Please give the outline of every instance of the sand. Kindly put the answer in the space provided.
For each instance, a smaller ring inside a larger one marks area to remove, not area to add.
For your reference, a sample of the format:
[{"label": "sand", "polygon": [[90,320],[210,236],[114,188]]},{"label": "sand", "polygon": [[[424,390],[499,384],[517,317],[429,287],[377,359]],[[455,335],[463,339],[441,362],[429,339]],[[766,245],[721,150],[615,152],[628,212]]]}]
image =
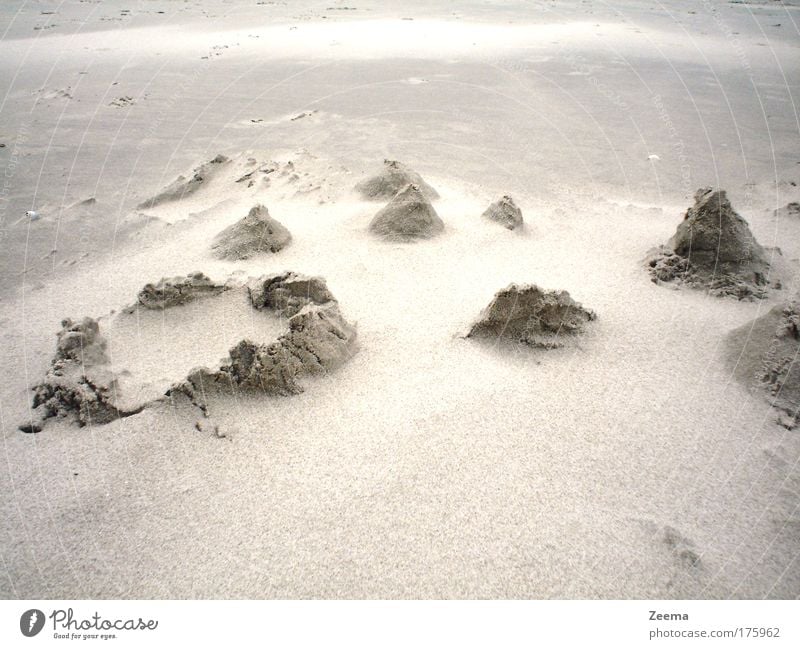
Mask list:
[{"label": "sand", "polygon": [[[800,595],[798,548],[799,436],[779,424],[769,400],[737,379],[726,344],[728,334],[762,316],[797,289],[800,221],[784,207],[799,200],[796,3],[527,3],[407,4],[397,10],[375,1],[354,3],[356,11],[327,11],[328,4],[243,5],[154,2],[128,7],[114,0],[100,4],[63,2],[53,16],[22,2],[0,7],[1,142],[0,364],[0,423],[5,461],[0,472],[0,596],[8,598],[794,598]],[[198,271],[221,283],[288,271],[324,278],[346,319],[358,329],[359,352],[332,372],[304,378],[303,393],[284,397],[245,392],[209,398],[209,423],[193,404],[162,402],[107,425],[78,427],[70,418],[50,419],[41,433],[21,433],[35,386],[49,369],[62,319],[93,317],[108,336],[108,354],[129,385],[156,396],[197,366],[218,363],[243,336],[270,342],[287,329],[286,317],[253,309],[238,290],[160,310],[125,311],[145,284]],[[641,265],[648,249],[671,238],[696,189],[722,187],[765,251],[783,286],[754,303],[654,285]],[[560,349],[494,348],[463,337],[497,291],[513,282],[563,290],[598,314],[575,343]],[[436,188],[443,233],[414,242],[377,240],[367,228],[381,204],[363,200],[352,188],[386,160],[401,160]],[[240,261],[218,259],[210,248],[214,237],[260,203],[293,234],[285,250]],[[145,202],[221,154],[228,160],[211,179],[173,201]],[[479,215],[502,195],[510,195],[526,217],[526,227],[510,234]]]}]

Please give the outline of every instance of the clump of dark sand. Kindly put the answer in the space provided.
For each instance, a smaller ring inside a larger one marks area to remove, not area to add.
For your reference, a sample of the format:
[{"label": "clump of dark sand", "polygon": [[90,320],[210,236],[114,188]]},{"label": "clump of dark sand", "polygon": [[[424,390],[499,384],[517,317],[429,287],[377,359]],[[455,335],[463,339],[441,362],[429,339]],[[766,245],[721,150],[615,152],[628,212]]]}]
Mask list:
[{"label": "clump of dark sand", "polygon": [[138,306],[148,309],[156,310],[168,308],[184,304],[195,299],[217,295],[227,289],[226,285],[216,283],[201,272],[197,271],[184,277],[163,278],[155,284],[149,283],[142,288],[137,297],[137,303],[127,310],[131,311]]},{"label": "clump of dark sand", "polygon": [[372,232],[386,239],[403,241],[430,238],[442,232],[444,228],[444,224],[429,201],[417,185],[410,184],[398,192],[387,205],[378,212],[370,223],[369,228]]},{"label": "clump of dark sand", "polygon": [[497,201],[493,203],[483,212],[482,217],[498,223],[502,225],[509,230],[513,230],[522,226],[523,222],[522,212],[510,196],[506,195]]},{"label": "clump of dark sand", "polygon": [[128,409],[120,407],[117,402],[117,385],[113,374],[108,367],[109,360],[106,353],[106,340],[101,336],[97,320],[85,318],[78,323],[69,319],[62,321],[62,329],[57,335],[56,353],[43,381],[34,387],[33,409],[30,421],[19,426],[21,431],[31,433],[42,431],[45,419],[75,414],[79,425],[107,423],[113,420],[140,412],[144,405]]},{"label": "clump of dark sand", "polygon": [[493,299],[470,330],[466,337],[476,337],[522,343],[541,348],[553,348],[562,347],[569,338],[584,331],[585,325],[596,318],[595,313],[574,301],[566,291],[546,291],[534,285],[522,285],[513,284],[496,293]]},{"label": "clump of dark sand", "polygon": [[251,209],[247,215],[218,234],[212,243],[212,247],[217,257],[229,260],[243,260],[259,253],[276,253],[283,249],[291,240],[291,235],[288,229],[270,216],[267,208],[262,205],[257,205]]},{"label": "clump of dark sand", "polygon": [[171,393],[188,395],[194,403],[204,408],[206,395],[211,392],[235,392],[240,389],[257,391],[274,395],[288,395],[300,393],[303,389],[299,382],[302,377],[325,374],[337,368],[355,353],[356,328],[344,319],[335,300],[322,279],[292,273],[261,277],[250,282],[248,288],[253,306],[258,309],[270,309],[288,318],[288,331],[271,343],[260,343],[243,339],[229,351],[229,357],[218,370],[199,368],[192,371],[184,382],[172,388]]},{"label": "clump of dark sand", "polygon": [[690,208],[668,244],[652,252],[645,261],[654,282],[678,282],[694,288],[706,289],[714,296],[731,296],[741,299],[764,298],[767,293],[767,275],[769,267],[765,251],[754,238],[747,223],[732,207],[724,191],[704,188],[695,193],[695,205]]},{"label": "clump of dark sand", "polygon": [[727,340],[727,355],[735,376],[746,384],[763,390],[770,402],[781,413],[777,421],[787,428],[795,428],[800,422],[800,296],[785,304],[773,307],[769,312],[730,333]]},{"label": "clump of dark sand", "polygon": [[425,182],[419,174],[397,161],[385,160],[383,170],[377,175],[360,182],[355,186],[355,190],[368,200],[387,200],[392,198],[400,191],[410,184],[416,185],[425,198],[431,201],[437,199],[439,196],[435,189]]},{"label": "clump of dark sand", "polygon": [[214,159],[201,165],[194,170],[190,178],[181,175],[161,192],[155,196],[139,204],[136,209],[149,209],[165,203],[177,201],[193,194],[212,179],[224,165],[231,161],[224,155],[217,155]]},{"label": "clump of dark sand", "polygon": [[266,276],[251,280],[247,283],[247,287],[251,303],[255,309],[269,309],[288,317],[295,315],[305,306],[311,304],[322,305],[336,301],[328,289],[324,279],[317,277],[311,277],[292,272],[284,273]]}]

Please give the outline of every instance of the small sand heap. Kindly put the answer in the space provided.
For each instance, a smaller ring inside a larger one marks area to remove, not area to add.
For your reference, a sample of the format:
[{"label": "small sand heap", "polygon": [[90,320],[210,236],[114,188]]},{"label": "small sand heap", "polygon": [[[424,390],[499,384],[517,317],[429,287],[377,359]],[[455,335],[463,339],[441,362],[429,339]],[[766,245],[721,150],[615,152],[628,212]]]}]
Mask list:
[{"label": "small sand heap", "polygon": [[523,222],[522,212],[510,196],[506,195],[492,204],[483,212],[482,217],[491,220],[500,224],[509,230],[513,230],[522,226]]},{"label": "small sand heap", "polygon": [[732,207],[723,190],[713,191],[710,187],[696,191],[694,206],[690,208],[668,244],[652,252],[646,262],[654,283],[679,281],[693,288],[705,288],[714,296],[732,296],[739,299],[762,298],[767,294],[767,274],[769,267],[764,250],[754,238],[746,222]]},{"label": "small sand heap", "polygon": [[727,353],[729,361],[736,377],[746,384],[764,389],[770,402],[781,412],[778,418],[779,423],[790,430],[800,424],[800,296],[796,296],[794,300],[774,307],[766,314],[735,330],[727,338]]},{"label": "small sand heap", "polygon": [[291,240],[291,235],[288,229],[270,216],[267,208],[262,205],[257,205],[251,209],[247,215],[218,234],[213,241],[212,246],[216,256],[222,259],[233,260],[244,260],[257,253],[275,253],[283,249]]},{"label": "small sand heap", "polygon": [[23,432],[32,433],[41,431],[45,420],[52,417],[60,417],[75,414],[80,425],[107,423],[115,419],[140,412],[144,406],[139,406],[132,409],[122,409],[117,403],[117,384],[108,366],[109,360],[106,353],[106,342],[100,334],[98,321],[85,317],[80,323],[67,319],[62,322],[62,329],[57,335],[57,349],[50,368],[42,382],[34,387],[33,410],[31,421],[18,426]]},{"label": "small sand heap", "polygon": [[341,316],[338,304],[326,287],[324,280],[288,272],[278,275],[265,276],[252,281],[248,284],[252,305],[258,309],[270,309],[288,317],[289,329],[274,342],[266,344],[243,339],[229,351],[229,358],[218,371],[201,368],[193,370],[184,382],[172,388],[171,393],[183,393],[195,403],[205,409],[206,395],[211,392],[235,392],[239,389],[253,390],[276,395],[289,395],[304,391],[298,380],[304,376],[325,374],[337,368],[355,353],[356,329]]},{"label": "small sand heap", "polygon": [[251,303],[255,309],[271,309],[286,317],[290,317],[296,314],[304,307],[309,304],[323,305],[327,303],[336,301],[328,289],[324,280],[318,277],[311,277],[291,272],[287,272],[280,274],[262,277],[248,282],[247,287]]},{"label": "small sand heap", "polygon": [[410,184],[416,185],[425,198],[430,201],[440,198],[437,191],[423,180],[421,176],[398,161],[384,160],[384,168],[380,174],[360,182],[355,186],[355,190],[368,200],[389,200]]},{"label": "small sand heap", "polygon": [[518,342],[541,348],[555,348],[562,347],[568,338],[583,331],[585,324],[597,318],[595,313],[574,301],[566,291],[546,291],[534,285],[522,285],[512,284],[497,293],[466,336]]},{"label": "small sand heap", "polygon": [[226,289],[225,285],[216,283],[200,271],[196,271],[184,277],[163,278],[155,284],[149,283],[142,288],[137,297],[137,303],[127,309],[129,313],[139,306],[152,310],[168,308],[184,304],[195,299],[217,295]]},{"label": "small sand heap", "polygon": [[409,184],[395,195],[389,203],[376,214],[369,226],[372,232],[386,239],[405,241],[432,237],[442,232],[444,228],[444,224],[429,201],[417,185]]},{"label": "small sand heap", "polygon": [[217,155],[216,157],[196,168],[193,172],[191,178],[181,175],[161,192],[155,196],[139,204],[136,209],[150,209],[162,204],[182,199],[193,194],[210,181],[223,165],[230,161],[225,155]]}]

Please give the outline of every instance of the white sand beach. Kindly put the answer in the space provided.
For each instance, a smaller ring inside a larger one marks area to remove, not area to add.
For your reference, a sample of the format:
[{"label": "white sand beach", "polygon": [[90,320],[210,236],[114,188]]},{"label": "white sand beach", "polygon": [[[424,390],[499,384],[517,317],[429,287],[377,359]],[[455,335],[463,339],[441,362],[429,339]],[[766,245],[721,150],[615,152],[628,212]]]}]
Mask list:
[{"label": "white sand beach", "polygon": [[[794,397],[776,401],[752,373],[737,369],[750,349],[745,327],[800,291],[800,214],[790,204],[800,202],[800,2],[651,1],[384,3],[375,0],[255,2],[145,0],[90,2],[9,1],[0,8],[0,383],[0,596],[7,599],[162,598],[795,599],[800,594],[800,429],[788,416]],[[246,281],[286,271],[323,278],[344,321],[356,327],[358,347],[335,369],[301,378],[302,393],[283,396],[247,389],[207,394],[207,412],[162,396],[198,365],[214,369],[243,338],[265,346],[287,331],[288,315],[253,309],[247,298]],[[701,187],[722,188],[764,251],[768,265],[762,298],[740,300],[669,282],[654,283],[643,262],[650,249],[668,242]],[[36,434],[17,428],[32,417],[33,388],[49,374],[62,319],[96,318],[123,402],[143,404],[141,413],[81,427],[73,414],[48,418]],[[597,317],[555,349],[466,336],[495,293],[513,283],[565,291]],[[389,200],[368,200],[353,188],[382,169],[384,159],[402,161],[439,194],[430,202],[445,227],[415,241],[376,237],[368,225]],[[227,259],[211,248],[216,236],[261,204],[292,236],[281,250]],[[130,309],[144,285],[199,271],[230,290],[162,310]],[[525,225],[511,230],[480,215],[502,196],[512,196]],[[183,175],[171,200],[151,201]]]}]

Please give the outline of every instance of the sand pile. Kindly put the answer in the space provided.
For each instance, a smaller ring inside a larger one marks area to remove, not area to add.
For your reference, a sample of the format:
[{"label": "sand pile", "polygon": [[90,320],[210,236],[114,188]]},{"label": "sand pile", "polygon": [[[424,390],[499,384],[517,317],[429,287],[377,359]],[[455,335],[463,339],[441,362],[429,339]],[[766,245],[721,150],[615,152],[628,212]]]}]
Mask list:
[{"label": "sand pile", "polygon": [[290,317],[296,314],[304,307],[310,304],[322,305],[336,301],[328,289],[324,280],[318,277],[311,277],[291,272],[262,277],[248,282],[247,287],[251,303],[255,309],[270,309],[286,317]]},{"label": "sand pile", "polygon": [[386,239],[393,240],[410,240],[426,238],[430,238],[442,232],[444,228],[444,224],[427,198],[417,185],[410,184],[398,192],[387,205],[378,212],[370,223],[369,227],[372,232]]},{"label": "sand pile", "polygon": [[355,190],[368,200],[387,200],[393,197],[409,184],[416,185],[425,198],[431,201],[439,197],[438,192],[423,180],[421,176],[398,161],[384,160],[384,167],[380,174],[360,182],[355,186]]},{"label": "sand pile", "polygon": [[265,276],[249,282],[248,288],[253,306],[258,309],[269,309],[288,318],[288,331],[269,344],[242,340],[230,350],[229,357],[218,370],[199,368],[192,371],[184,382],[176,386],[170,392],[186,394],[197,404],[204,408],[207,392],[235,392],[240,389],[261,391],[268,394],[283,395],[297,394],[304,390],[298,381],[304,376],[324,374],[337,368],[355,353],[356,329],[341,316],[337,302],[328,290],[324,280],[288,272],[278,275]]},{"label": "sand pile", "polygon": [[737,378],[749,385],[765,390],[768,398],[774,407],[780,410],[779,423],[790,429],[796,427],[800,421],[800,301],[800,296],[786,304],[773,307],[768,313],[729,333],[727,344],[729,361]]},{"label": "sand pile", "polygon": [[497,201],[493,203],[483,212],[482,217],[498,223],[510,230],[513,230],[522,226],[523,222],[522,212],[510,196],[506,195]]},{"label": "sand pile", "polygon": [[267,208],[262,205],[257,205],[251,209],[247,215],[218,234],[211,245],[217,257],[229,260],[243,260],[259,253],[276,253],[283,249],[291,240],[291,235],[288,229],[270,216]]},{"label": "sand pile", "polygon": [[584,329],[585,324],[596,318],[596,314],[574,301],[566,291],[546,291],[534,285],[521,285],[513,284],[496,293],[493,299],[470,330],[467,336],[519,342],[539,348],[561,348],[571,336],[581,333]]},{"label": "sand pile", "polygon": [[202,272],[196,271],[184,277],[163,278],[155,284],[149,283],[142,288],[137,297],[137,303],[128,308],[130,312],[139,306],[148,309],[163,309],[184,304],[195,299],[217,295],[227,289],[226,285],[215,283]]},{"label": "sand pile", "polygon": [[705,288],[714,296],[731,296],[741,299],[765,297],[767,292],[767,274],[769,267],[764,249],[757,242],[751,232],[747,223],[732,207],[724,191],[705,188],[696,192],[694,206],[690,208],[668,244],[652,252],[646,262],[654,282],[680,282],[694,288]]},{"label": "sand pile", "polygon": [[120,407],[117,401],[117,386],[115,378],[108,365],[109,361],[106,352],[106,340],[101,336],[97,320],[85,318],[78,323],[69,319],[62,321],[62,329],[57,335],[57,349],[50,368],[42,382],[34,387],[33,410],[30,421],[19,426],[20,430],[30,433],[42,431],[44,420],[53,417],[62,417],[74,413],[80,425],[107,423],[115,419],[140,412],[144,405],[127,408]]},{"label": "sand pile", "polygon": [[212,178],[216,175],[223,166],[230,162],[226,156],[218,155],[208,162],[201,165],[194,170],[190,178],[181,175],[161,192],[155,196],[139,204],[136,209],[149,209],[165,203],[176,201],[191,195],[198,191],[201,187],[209,183]]}]

